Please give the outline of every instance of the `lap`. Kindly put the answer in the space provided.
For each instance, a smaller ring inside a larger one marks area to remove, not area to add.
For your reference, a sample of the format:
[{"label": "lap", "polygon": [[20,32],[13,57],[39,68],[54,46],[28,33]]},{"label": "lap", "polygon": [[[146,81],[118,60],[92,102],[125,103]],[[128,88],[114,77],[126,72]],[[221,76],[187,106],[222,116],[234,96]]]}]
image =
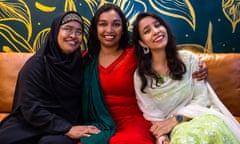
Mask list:
[{"label": "lap", "polygon": [[50,143],[52,144],[56,142],[58,144],[73,144],[73,140],[63,135],[47,135],[22,122],[20,122],[17,118],[13,117],[9,117],[1,123],[0,130],[0,142],[6,144],[37,144],[37,143],[41,144],[45,144]]},{"label": "lap", "polygon": [[112,132],[110,132],[106,130],[102,130],[99,134],[94,134],[89,137],[86,137],[80,138],[81,143],[86,144],[102,144],[100,143],[104,144],[107,144],[109,139],[110,136],[111,138]]},{"label": "lap", "polygon": [[28,126],[26,126],[18,121],[15,117],[9,117],[9,118],[2,123],[1,122],[0,133],[0,141],[5,144],[15,143],[22,144],[36,144],[37,140],[41,137],[41,134],[35,130]]},{"label": "lap", "polygon": [[119,128],[117,128],[117,130],[110,140],[110,144],[127,144],[131,143],[144,144],[154,144],[155,142],[155,140],[149,130],[151,125],[150,123],[142,118],[135,118],[128,120]]},{"label": "lap", "polygon": [[221,119],[213,115],[203,115],[198,117],[197,117],[192,120],[189,122],[183,123],[176,126],[173,130],[171,134],[171,144],[176,144],[195,143],[214,143],[223,144],[227,143],[232,144],[239,143],[235,136],[234,136],[232,132]]}]

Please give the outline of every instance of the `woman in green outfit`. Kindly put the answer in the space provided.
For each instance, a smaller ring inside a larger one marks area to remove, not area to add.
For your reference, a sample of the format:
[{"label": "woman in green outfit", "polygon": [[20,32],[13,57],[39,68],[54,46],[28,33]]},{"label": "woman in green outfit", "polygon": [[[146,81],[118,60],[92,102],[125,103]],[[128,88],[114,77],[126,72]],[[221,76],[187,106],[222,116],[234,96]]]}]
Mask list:
[{"label": "woman in green outfit", "polygon": [[240,126],[229,111],[218,98],[215,93],[207,82],[199,81],[192,78],[192,72],[198,69],[198,57],[190,52],[186,51],[177,51],[175,39],[169,27],[161,17],[151,13],[142,13],[137,16],[133,31],[133,40],[138,61],[138,68],[135,72],[134,77],[134,84],[139,107],[143,111],[144,117],[152,123],[150,130],[155,137],[157,144],[204,144],[240,144]]}]

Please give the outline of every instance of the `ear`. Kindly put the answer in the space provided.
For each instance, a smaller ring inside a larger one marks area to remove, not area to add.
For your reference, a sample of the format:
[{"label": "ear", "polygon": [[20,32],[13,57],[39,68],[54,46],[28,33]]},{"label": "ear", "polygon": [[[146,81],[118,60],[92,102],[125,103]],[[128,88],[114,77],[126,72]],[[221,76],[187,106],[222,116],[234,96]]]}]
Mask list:
[{"label": "ear", "polygon": [[142,42],[144,41],[138,40],[139,44],[144,48],[148,47],[147,46],[147,45],[144,44],[146,43]]}]

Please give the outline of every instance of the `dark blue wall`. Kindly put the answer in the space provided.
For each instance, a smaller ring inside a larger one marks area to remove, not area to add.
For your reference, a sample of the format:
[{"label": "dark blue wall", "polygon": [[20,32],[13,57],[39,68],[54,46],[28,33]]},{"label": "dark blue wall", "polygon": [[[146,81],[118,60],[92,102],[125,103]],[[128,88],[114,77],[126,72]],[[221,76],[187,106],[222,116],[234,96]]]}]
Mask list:
[{"label": "dark blue wall", "polygon": [[[240,28],[239,24],[240,20],[240,4],[239,0],[174,0],[170,1],[162,0],[107,0],[109,1],[101,0],[23,0],[16,1],[10,0],[0,1],[0,51],[5,52],[10,52],[14,51],[19,52],[33,52],[37,50],[44,40],[46,35],[49,31],[50,24],[54,16],[62,12],[72,10],[77,11],[83,16],[86,21],[86,32],[87,32],[90,22],[89,22],[95,10],[105,2],[111,2],[120,6],[126,15],[130,22],[129,31],[131,33],[133,20],[139,11],[149,11],[160,14],[169,24],[172,28],[177,40],[179,46],[202,52],[240,52]],[[86,40],[85,36],[84,43],[82,48],[85,48]]]}]

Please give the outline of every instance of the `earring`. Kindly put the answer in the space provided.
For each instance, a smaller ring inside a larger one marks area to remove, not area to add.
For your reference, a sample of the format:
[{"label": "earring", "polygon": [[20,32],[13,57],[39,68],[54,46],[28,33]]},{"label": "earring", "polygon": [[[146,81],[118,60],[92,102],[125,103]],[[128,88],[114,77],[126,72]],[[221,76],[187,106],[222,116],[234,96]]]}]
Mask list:
[{"label": "earring", "polygon": [[148,54],[150,52],[149,48],[145,47],[143,49],[144,54]]}]

